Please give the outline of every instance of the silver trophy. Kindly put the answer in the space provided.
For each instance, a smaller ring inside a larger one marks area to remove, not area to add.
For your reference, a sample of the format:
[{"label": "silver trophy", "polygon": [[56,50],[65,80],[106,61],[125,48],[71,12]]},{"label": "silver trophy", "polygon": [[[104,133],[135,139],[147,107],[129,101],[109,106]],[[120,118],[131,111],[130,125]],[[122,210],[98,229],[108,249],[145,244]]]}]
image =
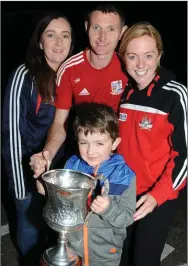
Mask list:
[{"label": "silver trophy", "polygon": [[45,221],[48,225],[51,228],[55,231],[59,232],[59,236],[57,245],[46,250],[43,256],[43,260],[45,265],[54,266],[71,266],[76,265],[79,259],[77,253],[68,246],[67,233],[75,231],[81,229],[84,223],[89,216],[87,208],[87,203],[88,195],[91,190],[95,188],[97,179],[103,179],[105,183],[105,189],[108,193],[109,186],[108,181],[101,175],[95,178],[93,176],[76,171],[64,169],[58,169],[56,170],[52,170],[47,172],[42,175],[42,178],[46,185],[48,194],[48,199],[43,211],[43,216]]}]

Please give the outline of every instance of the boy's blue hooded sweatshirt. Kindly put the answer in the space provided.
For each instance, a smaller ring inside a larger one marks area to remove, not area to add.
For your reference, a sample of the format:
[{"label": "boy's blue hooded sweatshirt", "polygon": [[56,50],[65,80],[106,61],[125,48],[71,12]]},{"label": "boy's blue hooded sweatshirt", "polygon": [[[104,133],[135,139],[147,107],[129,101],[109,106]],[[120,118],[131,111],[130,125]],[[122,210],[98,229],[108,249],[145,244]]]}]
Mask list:
[{"label": "boy's blue hooded sweatshirt", "polygon": [[[106,266],[113,266],[114,261],[120,261],[123,243],[126,236],[126,227],[133,223],[133,216],[136,206],[136,197],[135,174],[127,165],[121,155],[113,154],[110,158],[102,163],[99,168],[97,174],[102,174],[109,180],[109,189],[110,205],[106,211],[99,215],[94,213],[90,216],[88,224],[89,244],[89,254],[90,262],[96,262],[90,265],[97,265],[95,264]],[[85,161],[76,156],[72,156],[67,162],[64,168],[78,171],[92,175],[94,171],[93,167],[88,165]],[[82,230],[68,234],[69,242],[73,248],[77,251],[80,256],[83,257],[83,231]]]}]

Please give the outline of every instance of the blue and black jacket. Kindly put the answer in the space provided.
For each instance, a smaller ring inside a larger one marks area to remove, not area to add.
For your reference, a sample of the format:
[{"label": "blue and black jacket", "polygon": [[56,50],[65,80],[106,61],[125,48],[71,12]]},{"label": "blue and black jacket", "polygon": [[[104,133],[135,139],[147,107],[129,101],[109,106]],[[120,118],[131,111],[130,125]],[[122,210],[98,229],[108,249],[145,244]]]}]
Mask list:
[{"label": "blue and black jacket", "polygon": [[[88,226],[89,255],[90,261],[98,261],[98,265],[113,265],[113,261],[120,259],[124,240],[126,237],[126,227],[133,223],[133,216],[136,206],[136,193],[135,174],[127,165],[121,155],[117,154],[113,154],[110,158],[102,163],[99,168],[97,174],[102,174],[109,180],[109,190],[110,206],[102,214],[98,215],[94,213],[89,217]],[[93,175],[94,168],[78,157],[76,156],[72,156],[65,165],[65,169],[70,169],[82,172]],[[81,257],[83,257],[83,230],[68,234],[69,242],[76,250]],[[111,252],[113,250],[116,252]]]},{"label": "blue and black jacket", "polygon": [[[103,162],[100,166],[97,172],[97,175],[103,174],[108,180],[109,182],[109,195],[122,195],[123,193],[129,186],[135,173],[126,165],[122,155],[117,154],[113,154],[110,158],[110,159]],[[74,155],[67,161],[64,168],[67,169],[71,169],[76,171],[80,171],[88,174],[93,175],[94,171],[94,167],[93,167],[89,165],[82,159]]]},{"label": "blue and black jacket", "polygon": [[23,171],[23,163],[25,158],[29,158],[33,154],[39,152],[43,148],[49,128],[53,121],[55,113],[55,106],[42,101],[35,85],[34,78],[24,64],[13,71],[9,79],[4,101],[3,110],[3,120],[2,124],[3,136],[3,140],[2,144],[3,148],[3,157],[5,161],[6,169],[8,177],[11,183],[11,187],[13,188],[16,198],[21,199],[26,197],[26,177]]}]

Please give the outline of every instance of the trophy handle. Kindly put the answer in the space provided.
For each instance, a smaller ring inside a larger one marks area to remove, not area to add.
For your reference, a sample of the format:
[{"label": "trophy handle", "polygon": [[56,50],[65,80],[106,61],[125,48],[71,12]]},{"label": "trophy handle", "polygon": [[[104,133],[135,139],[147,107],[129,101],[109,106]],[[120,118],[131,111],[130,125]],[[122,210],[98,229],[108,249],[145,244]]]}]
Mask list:
[{"label": "trophy handle", "polygon": [[[99,180],[103,180],[104,182],[104,189],[105,189],[102,195],[108,195],[109,191],[109,182],[107,178],[102,174],[96,176],[95,181]],[[84,223],[86,227],[88,225],[88,221],[90,217],[93,213],[93,211],[90,211],[87,215],[85,219],[85,222]],[[91,194],[93,190],[92,188],[88,196],[91,195]],[[97,183],[98,182],[95,182],[95,187]]]},{"label": "trophy handle", "polygon": [[104,196],[105,194],[108,195],[109,191],[109,182],[107,178],[102,174],[100,174],[96,176],[96,180],[103,180],[104,182],[104,189],[105,189],[103,193]]}]

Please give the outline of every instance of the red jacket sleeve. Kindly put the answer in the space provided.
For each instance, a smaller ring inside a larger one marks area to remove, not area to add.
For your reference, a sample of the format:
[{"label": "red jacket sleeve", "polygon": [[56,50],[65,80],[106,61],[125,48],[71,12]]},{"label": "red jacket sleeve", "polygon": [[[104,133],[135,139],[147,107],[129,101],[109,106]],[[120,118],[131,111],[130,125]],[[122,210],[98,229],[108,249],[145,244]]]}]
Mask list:
[{"label": "red jacket sleeve", "polygon": [[160,205],[166,201],[170,196],[177,195],[181,189],[185,186],[187,175],[187,124],[186,120],[187,112],[187,92],[185,87],[177,82],[178,89],[178,93],[174,92],[176,95],[176,99],[173,106],[172,110],[169,114],[168,121],[172,124],[174,129],[172,133],[169,137],[169,144],[171,147],[171,152],[169,160],[166,165],[160,179],[155,185],[150,193],[157,201],[158,205]]}]

